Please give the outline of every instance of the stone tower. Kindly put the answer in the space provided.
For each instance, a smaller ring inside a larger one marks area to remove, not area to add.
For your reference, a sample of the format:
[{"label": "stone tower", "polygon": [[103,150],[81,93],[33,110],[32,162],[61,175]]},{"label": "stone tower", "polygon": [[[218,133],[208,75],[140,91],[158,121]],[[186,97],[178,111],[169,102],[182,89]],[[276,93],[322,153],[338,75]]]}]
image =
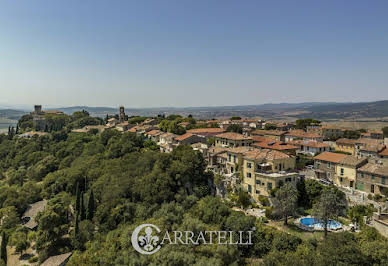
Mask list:
[{"label": "stone tower", "polygon": [[34,112],[37,116],[38,115],[42,114],[42,105],[35,105],[34,108]]},{"label": "stone tower", "polygon": [[125,121],[125,115],[124,108],[125,107],[121,106],[119,108],[119,122],[121,123]]}]

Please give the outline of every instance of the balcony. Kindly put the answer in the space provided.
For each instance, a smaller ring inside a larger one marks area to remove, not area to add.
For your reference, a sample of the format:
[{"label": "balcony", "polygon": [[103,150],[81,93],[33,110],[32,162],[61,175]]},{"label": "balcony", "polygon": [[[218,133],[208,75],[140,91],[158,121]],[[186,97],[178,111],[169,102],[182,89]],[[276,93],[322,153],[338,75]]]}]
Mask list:
[{"label": "balcony", "polygon": [[255,177],[259,177],[258,178],[262,177],[274,179],[278,178],[289,177],[297,177],[298,175],[298,173],[297,172],[285,171],[282,171],[278,172],[255,172]]}]

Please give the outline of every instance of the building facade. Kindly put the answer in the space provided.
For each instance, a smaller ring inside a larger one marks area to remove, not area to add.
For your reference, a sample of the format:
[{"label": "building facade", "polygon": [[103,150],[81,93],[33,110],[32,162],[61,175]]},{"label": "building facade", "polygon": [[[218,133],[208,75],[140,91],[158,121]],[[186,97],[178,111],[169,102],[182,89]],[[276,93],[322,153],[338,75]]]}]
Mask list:
[{"label": "building facade", "polygon": [[335,177],[336,171],[336,165],[340,163],[341,161],[347,157],[347,155],[343,154],[328,152],[324,152],[314,157],[314,166],[315,174],[316,178],[326,180],[333,182]]},{"label": "building facade", "polygon": [[349,155],[338,163],[337,165],[336,163],[336,174],[333,180],[336,185],[349,188],[353,188],[354,189],[356,185],[357,173],[357,169],[364,165],[368,163],[367,159],[360,159]]},{"label": "building facade", "polygon": [[358,169],[357,174],[357,183],[356,187],[358,190],[372,194],[379,194],[383,195],[388,196],[388,167],[383,166],[377,164],[369,163]]},{"label": "building facade", "polygon": [[215,146],[220,147],[232,147],[230,148],[236,147],[240,147],[249,146],[253,143],[253,139],[244,135],[232,132],[225,132],[227,133],[222,133],[215,136]]}]

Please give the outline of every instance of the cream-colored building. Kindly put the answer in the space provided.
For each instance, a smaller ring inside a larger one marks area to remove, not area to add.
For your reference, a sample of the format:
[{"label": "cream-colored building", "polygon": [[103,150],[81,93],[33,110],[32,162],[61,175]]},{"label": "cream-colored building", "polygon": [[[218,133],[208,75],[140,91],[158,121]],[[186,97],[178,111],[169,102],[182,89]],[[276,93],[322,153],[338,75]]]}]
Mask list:
[{"label": "cream-colored building", "polygon": [[259,195],[265,196],[269,196],[270,192],[273,188],[279,187],[283,184],[289,182],[296,184],[299,175],[294,171],[296,162],[295,157],[289,155],[275,150],[268,150],[264,149],[260,150],[255,150],[246,152],[242,155],[239,162],[242,162],[242,180],[243,186],[251,195],[256,200],[258,200]]},{"label": "cream-colored building", "polygon": [[357,169],[362,166],[366,164],[368,162],[367,159],[360,159],[349,155],[338,163],[335,167],[336,167],[336,173],[334,178],[333,179],[334,183],[339,186],[350,188],[355,188],[357,173]]}]

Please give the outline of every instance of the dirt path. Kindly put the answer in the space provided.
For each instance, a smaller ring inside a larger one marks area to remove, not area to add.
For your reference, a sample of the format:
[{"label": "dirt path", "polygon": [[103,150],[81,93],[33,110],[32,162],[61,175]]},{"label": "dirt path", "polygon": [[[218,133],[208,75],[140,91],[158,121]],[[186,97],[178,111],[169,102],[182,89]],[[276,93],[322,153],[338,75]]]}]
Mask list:
[{"label": "dirt path", "polygon": [[28,257],[31,257],[36,256],[36,252],[30,248],[25,252],[23,253],[27,254],[31,254],[32,256],[25,256],[23,257],[27,259],[20,259],[20,253],[16,253],[14,247],[7,247],[7,256],[8,260],[7,265],[9,266],[13,266],[32,265],[38,265],[38,263],[29,263],[28,261]]}]

